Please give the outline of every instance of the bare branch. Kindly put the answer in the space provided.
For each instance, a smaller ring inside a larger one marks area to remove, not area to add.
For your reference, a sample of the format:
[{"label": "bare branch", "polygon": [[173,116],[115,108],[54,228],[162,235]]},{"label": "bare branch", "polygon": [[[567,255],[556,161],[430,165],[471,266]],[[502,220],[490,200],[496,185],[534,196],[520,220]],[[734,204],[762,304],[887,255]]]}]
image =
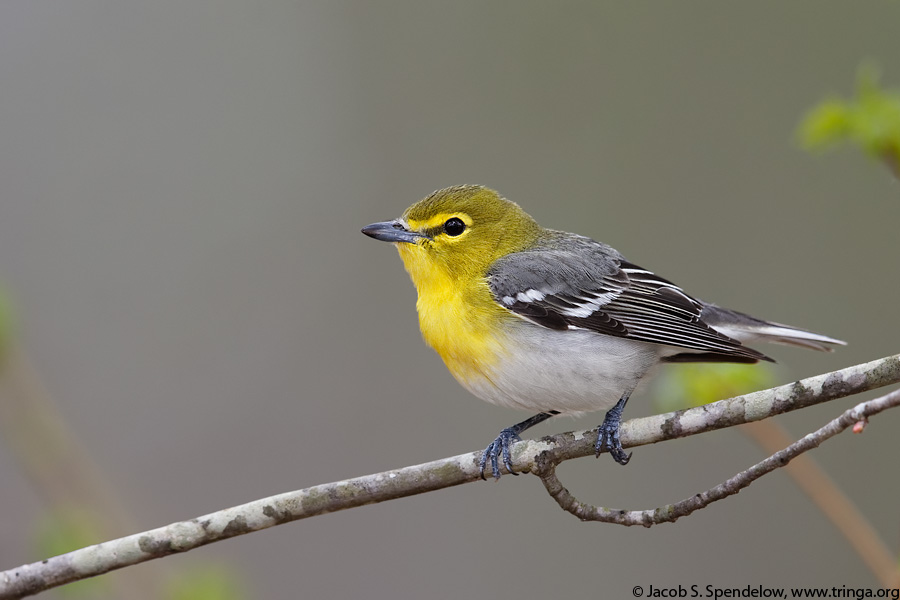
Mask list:
[{"label": "bare branch", "polygon": [[893,407],[900,406],[900,390],[895,390],[889,394],[860,404],[848,410],[818,430],[805,436],[801,439],[746,470],[739,473],[711,489],[671,505],[654,509],[633,511],[593,506],[577,500],[561,483],[554,473],[558,463],[551,458],[552,452],[545,453],[539,462],[544,463],[538,466],[537,473],[551,497],[565,510],[585,521],[598,521],[629,526],[640,525],[647,527],[657,524],[675,521],[715,502],[737,493],[764,475],[784,466],[801,454],[819,446],[823,442],[859,422],[864,422],[871,416]]},{"label": "bare branch", "polygon": [[[806,495],[833,524],[872,572],[884,588],[900,588],[900,565],[895,554],[884,541],[878,531],[851,499],[828,475],[809,453],[794,458],[785,468],[785,472]],[[755,423],[741,426],[741,430],[747,434],[768,454],[773,454],[787,447],[794,441],[782,425],[772,418]],[[867,421],[860,421],[853,425],[853,433],[861,433]]]},{"label": "bare branch", "polygon": [[[478,465],[480,451],[381,473],[312,487],[265,498],[189,520],[95,545],[0,573],[0,600],[24,597],[71,582],[273,526],[318,515],[418,494],[481,480]],[[900,354],[809,379],[687,410],[628,421],[621,426],[622,445],[629,447],[653,443],[760,420],[767,417],[900,382]],[[546,482],[547,465],[594,453],[595,434],[587,430],[520,442],[513,449],[513,464],[518,471],[541,471]]]}]

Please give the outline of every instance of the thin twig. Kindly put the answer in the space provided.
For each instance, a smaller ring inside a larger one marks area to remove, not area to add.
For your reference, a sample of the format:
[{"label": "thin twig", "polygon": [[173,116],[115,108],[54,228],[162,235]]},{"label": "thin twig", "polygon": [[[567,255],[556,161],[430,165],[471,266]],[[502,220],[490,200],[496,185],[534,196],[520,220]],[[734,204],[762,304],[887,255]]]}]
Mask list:
[{"label": "thin twig", "polygon": [[857,423],[889,408],[900,406],[900,390],[895,390],[887,395],[856,405],[818,430],[805,436],[791,445],[722,483],[706,491],[676,503],[655,509],[643,510],[626,510],[594,506],[577,500],[561,483],[555,474],[557,463],[551,452],[545,452],[536,471],[548,492],[563,509],[585,521],[597,521],[628,526],[641,525],[647,527],[658,524],[672,522],[712,503],[737,493],[764,475],[786,465],[797,456],[819,446],[823,442]]},{"label": "thin twig", "polygon": [[[277,525],[318,515],[427,492],[481,480],[478,464],[481,452],[473,452],[405,468],[317,486],[258,500],[189,520],[88,547],[0,573],[0,600],[23,597],[60,585]],[[775,388],[678,412],[631,420],[621,426],[623,446],[631,447],[672,439],[754,421],[842,397],[900,382],[900,354]],[[570,433],[517,443],[512,450],[514,468],[519,471],[536,471],[545,468],[550,455],[556,462],[593,454],[596,433],[587,432]]]},{"label": "thin twig", "polygon": [[[795,457],[786,467],[785,471],[811,500],[844,536],[860,557],[878,579],[884,588],[900,588],[900,565],[891,551],[859,509],[809,454]],[[765,420],[757,423],[742,426],[743,430],[754,439],[767,454],[773,454],[793,442],[783,427],[774,420]]]}]

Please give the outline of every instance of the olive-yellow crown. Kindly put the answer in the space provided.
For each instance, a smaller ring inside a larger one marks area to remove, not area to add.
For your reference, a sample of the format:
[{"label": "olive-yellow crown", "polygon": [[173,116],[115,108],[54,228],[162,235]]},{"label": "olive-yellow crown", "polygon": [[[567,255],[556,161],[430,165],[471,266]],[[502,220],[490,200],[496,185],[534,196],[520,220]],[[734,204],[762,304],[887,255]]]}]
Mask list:
[{"label": "olive-yellow crown", "polygon": [[415,247],[401,248],[401,254],[409,269],[408,253],[426,254],[432,267],[439,267],[450,277],[482,276],[497,259],[529,247],[540,236],[541,227],[515,203],[502,197],[495,191],[479,185],[460,185],[439,190],[411,206],[404,213],[400,221],[409,231],[419,235]]}]

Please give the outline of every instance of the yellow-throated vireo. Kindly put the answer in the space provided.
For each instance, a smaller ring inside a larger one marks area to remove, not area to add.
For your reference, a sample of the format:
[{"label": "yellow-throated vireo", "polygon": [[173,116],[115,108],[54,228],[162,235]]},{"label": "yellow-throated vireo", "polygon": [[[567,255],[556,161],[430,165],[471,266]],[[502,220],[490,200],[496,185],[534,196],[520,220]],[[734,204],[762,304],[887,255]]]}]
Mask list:
[{"label": "yellow-throated vireo", "polygon": [[421,331],[426,342],[437,351],[455,378],[477,397],[498,405],[540,412],[532,418],[507,428],[483,451],[480,463],[482,478],[489,458],[494,478],[500,478],[499,460],[513,474],[509,449],[523,431],[553,416],[609,409],[597,433],[596,452],[607,449],[618,464],[626,464],[630,457],[620,443],[618,429],[625,403],[639,382],[657,363],[718,362],[750,363],[773,360],[742,342],[762,340],[826,351],[844,341],[785,325],[766,321],[695,299],[671,282],[628,261],[612,247],[580,235],[543,228],[516,204],[483,186],[465,185],[439,190],[408,208],[398,220],[370,224],[361,231],[375,239],[395,243],[418,293],[417,307]]}]

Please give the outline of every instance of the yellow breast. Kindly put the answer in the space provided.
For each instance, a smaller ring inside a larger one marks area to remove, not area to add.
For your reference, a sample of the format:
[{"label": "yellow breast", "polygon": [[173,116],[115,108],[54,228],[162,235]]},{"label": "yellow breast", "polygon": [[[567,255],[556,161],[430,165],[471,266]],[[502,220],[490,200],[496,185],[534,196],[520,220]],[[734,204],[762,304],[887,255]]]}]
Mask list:
[{"label": "yellow breast", "polygon": [[490,370],[504,355],[504,323],[515,316],[494,301],[486,280],[482,277],[454,277],[440,269],[435,269],[421,249],[412,244],[397,244],[401,257],[417,289],[418,295],[417,307],[420,327],[424,339],[442,358],[453,375],[463,383],[478,379],[490,378]]}]

